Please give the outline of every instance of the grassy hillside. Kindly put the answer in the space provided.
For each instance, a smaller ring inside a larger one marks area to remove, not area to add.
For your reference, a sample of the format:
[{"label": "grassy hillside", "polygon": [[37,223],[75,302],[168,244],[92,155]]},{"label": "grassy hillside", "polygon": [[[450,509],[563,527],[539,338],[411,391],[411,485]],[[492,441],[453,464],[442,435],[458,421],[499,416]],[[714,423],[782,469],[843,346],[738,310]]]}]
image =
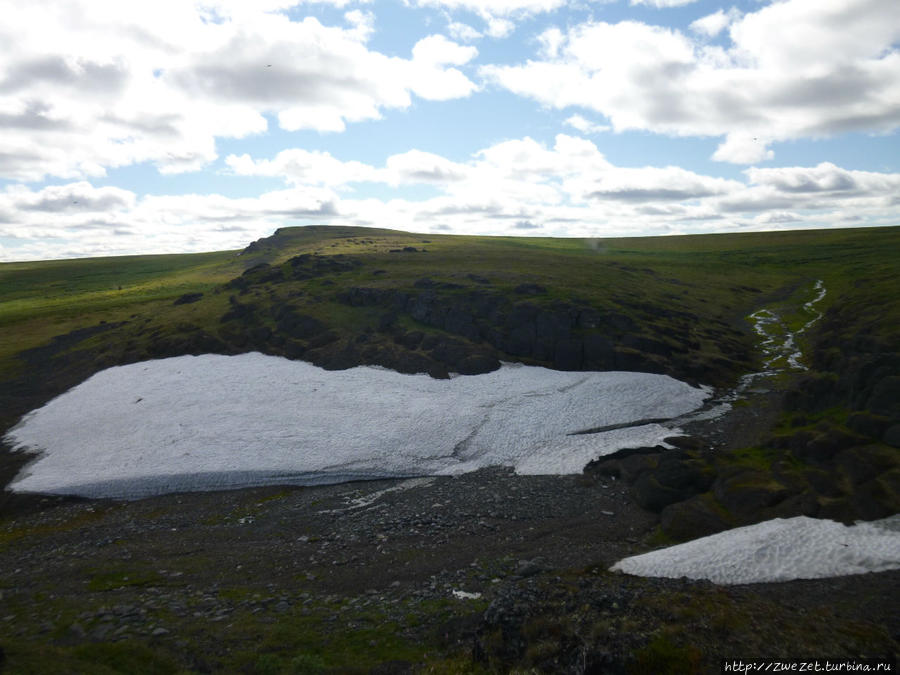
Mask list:
[{"label": "grassy hillside", "polygon": [[787,321],[815,279],[822,279],[828,292],[824,305],[866,305],[867,331],[890,333],[899,323],[895,254],[900,250],[900,231],[896,228],[591,240],[424,235],[350,227],[286,228],[237,252],[0,264],[0,382],[19,380],[26,390],[6,391],[4,428],[31,405],[58,393],[94,371],[114,364],[183,353],[261,351],[305,359],[330,368],[369,363],[442,376],[453,370],[479,372],[494,367],[498,358],[565,368],[637,369],[668,373],[694,382],[725,385],[756,365],[755,337],[745,317],[760,307],[781,303]]}]

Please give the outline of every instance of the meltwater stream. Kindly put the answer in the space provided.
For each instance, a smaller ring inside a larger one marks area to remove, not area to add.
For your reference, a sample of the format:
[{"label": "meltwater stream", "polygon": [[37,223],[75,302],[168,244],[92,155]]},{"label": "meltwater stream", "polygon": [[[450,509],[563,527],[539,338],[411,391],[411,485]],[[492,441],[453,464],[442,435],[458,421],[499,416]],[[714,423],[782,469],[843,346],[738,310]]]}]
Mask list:
[{"label": "meltwater stream", "polygon": [[[755,332],[762,338],[761,346],[764,361],[762,370],[742,376],[734,388],[713,398],[708,399],[702,407],[670,419],[653,419],[641,420],[646,423],[654,422],[672,429],[675,436],[679,428],[690,423],[717,418],[726,413],[736,401],[743,399],[752,386],[758,386],[760,381],[789,370],[807,370],[801,360],[803,355],[796,339],[821,319],[822,313],[817,306],[827,293],[822,280],[817,280],[811,290],[816,296],[802,305],[802,310],[808,318],[801,328],[792,332],[785,321],[773,309],[763,308],[750,315]],[[590,433],[596,431],[608,431],[614,427],[603,427],[598,429],[586,430],[578,433]],[[626,424],[617,428],[630,426]]]},{"label": "meltwater stream", "polygon": [[774,310],[763,308],[750,315],[755,331],[762,339],[761,347],[764,359],[762,371],[746,374],[741,378],[734,390],[719,400],[724,403],[729,404],[740,399],[758,380],[768,378],[789,370],[807,370],[806,366],[801,363],[802,352],[796,339],[822,318],[822,312],[816,307],[827,294],[822,280],[817,280],[811,290],[817,295],[803,305],[803,310],[809,318],[799,330],[791,331],[785,321]]}]

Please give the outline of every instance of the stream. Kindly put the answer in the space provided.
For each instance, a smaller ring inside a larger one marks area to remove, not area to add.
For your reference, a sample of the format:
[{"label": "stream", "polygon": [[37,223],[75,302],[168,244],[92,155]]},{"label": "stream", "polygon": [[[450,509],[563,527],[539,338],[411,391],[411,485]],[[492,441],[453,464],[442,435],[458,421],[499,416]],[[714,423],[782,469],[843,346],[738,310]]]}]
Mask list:
[{"label": "stream", "polygon": [[744,398],[748,391],[761,380],[771,378],[783,372],[808,370],[801,360],[803,355],[797,339],[823,317],[817,306],[827,294],[822,280],[817,280],[811,290],[815,297],[802,305],[801,311],[806,315],[806,320],[799,330],[791,331],[786,321],[773,309],[763,308],[750,315],[754,330],[762,339],[760,346],[764,360],[762,370],[742,376],[734,388],[709,400],[700,408],[677,417],[666,419],[643,419],[623,424],[606,426],[575,432],[577,434],[588,434],[655,423],[677,432],[679,427],[690,423],[716,419],[731,409],[732,404]]}]

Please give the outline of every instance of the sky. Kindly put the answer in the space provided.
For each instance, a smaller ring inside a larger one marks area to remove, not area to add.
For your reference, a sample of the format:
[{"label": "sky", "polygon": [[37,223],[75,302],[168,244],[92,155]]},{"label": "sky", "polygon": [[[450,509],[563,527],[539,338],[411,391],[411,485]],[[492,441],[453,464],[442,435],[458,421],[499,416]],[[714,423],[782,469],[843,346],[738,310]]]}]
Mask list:
[{"label": "sky", "polygon": [[656,235],[900,224],[900,2],[893,0],[599,0],[568,3],[557,0],[323,0],[297,3],[291,0],[153,0],[0,0],[0,261],[236,249],[283,226],[314,224],[361,225],[429,233],[588,237]]}]

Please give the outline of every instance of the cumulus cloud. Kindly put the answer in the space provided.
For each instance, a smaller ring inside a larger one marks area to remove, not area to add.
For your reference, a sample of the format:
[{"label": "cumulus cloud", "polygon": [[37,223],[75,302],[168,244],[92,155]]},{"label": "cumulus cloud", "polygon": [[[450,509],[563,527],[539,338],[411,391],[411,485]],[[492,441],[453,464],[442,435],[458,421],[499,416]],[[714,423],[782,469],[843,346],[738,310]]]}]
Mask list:
[{"label": "cumulus cloud", "polygon": [[659,8],[663,8],[683,6],[698,1],[696,0],[630,0],[630,5],[644,5]]},{"label": "cumulus cloud", "polygon": [[36,192],[28,191],[17,185],[10,193],[15,197],[11,202],[19,209],[25,211],[49,213],[77,213],[103,211],[108,212],[123,209],[130,209],[135,204],[135,196],[132,192],[114,187],[106,187],[96,188],[86,181],[76,183],[49,186]]},{"label": "cumulus cloud", "polygon": [[741,12],[735,8],[731,8],[728,12],[720,9],[714,13],[700,18],[692,22],[689,27],[693,32],[710,38],[715,37],[731,24],[741,17]]},{"label": "cumulus cloud", "polygon": [[357,161],[340,161],[327,152],[305,150],[295,148],[281,151],[271,160],[255,160],[247,154],[239,155],[229,155],[225,160],[226,164],[235,175],[280,177],[292,184],[323,186],[342,186],[354,182],[378,180],[378,171],[372,167]]},{"label": "cumulus cloud", "polygon": [[448,24],[447,29],[451,37],[462,42],[470,42],[483,37],[483,34],[471,26],[467,24],[459,22],[452,22]]},{"label": "cumulus cloud", "polygon": [[[714,158],[747,164],[771,158],[767,146],[748,140],[761,137],[770,143],[793,138],[826,136],[850,131],[889,132],[900,127],[900,4],[890,0],[856,0],[838,3],[815,0],[784,0],[740,16],[733,12],[703,18],[692,26],[697,38],[677,30],[631,21],[617,23],[589,22],[541,34],[539,57],[518,65],[485,65],[480,72],[491,83],[559,110],[574,105],[606,116],[616,131],[642,130],[679,136],[725,137]],[[725,47],[708,44],[706,39],[729,26],[730,43]]]},{"label": "cumulus cloud", "polygon": [[4,52],[0,75],[0,177],[19,181],[102,176],[106,169],[152,161],[166,174],[197,170],[217,158],[216,138],[241,138],[267,131],[266,114],[273,114],[284,129],[340,132],[350,123],[380,118],[384,110],[409,108],[415,96],[437,101],[470,95],[478,87],[459,69],[478,52],[440,36],[427,37],[415,45],[408,58],[385,55],[368,47],[375,20],[371,12],[355,9],[344,13],[345,24],[327,26],[311,16],[297,21],[280,11],[296,2],[187,2],[163,0],[150,4],[108,3],[100,6],[87,0],[50,0],[5,13],[0,38]]},{"label": "cumulus cloud", "polygon": [[743,186],[735,181],[704,176],[676,167],[647,167],[638,169],[626,168],[617,168],[613,171],[607,171],[596,182],[586,182],[584,189],[586,198],[597,199],[607,199],[631,202],[676,201],[685,201],[736,192]]},{"label": "cumulus cloud", "polygon": [[728,134],[725,141],[718,146],[711,159],[740,164],[751,164],[756,163],[774,158],[774,151],[768,149],[766,141],[758,137],[745,133],[737,132]]},{"label": "cumulus cloud", "polygon": [[483,17],[529,15],[553,11],[565,5],[565,0],[414,0],[414,4],[421,6],[431,6],[453,11],[464,10],[478,14]]},{"label": "cumulus cloud", "polygon": [[761,169],[757,168],[746,169],[745,173],[752,184],[774,188],[783,193],[806,194],[836,193],[879,194],[887,195],[900,191],[900,175],[843,169],[829,162],[823,162],[814,167],[790,167]]},{"label": "cumulus cloud", "polygon": [[610,125],[603,125],[594,123],[588,120],[581,115],[575,114],[566,119],[563,124],[570,126],[583,133],[590,134],[600,133],[611,130]]},{"label": "cumulus cloud", "polygon": [[389,183],[412,183],[416,182],[437,183],[454,182],[465,179],[468,168],[438,155],[417,150],[412,150],[405,153],[394,155],[388,158],[386,162],[386,178]]},{"label": "cumulus cloud", "polygon": [[[565,0],[412,0],[412,4],[421,7],[432,7],[439,8],[447,12],[467,11],[478,15],[484,22],[484,34],[497,39],[508,37],[515,29],[517,20],[527,17],[554,11],[566,5]],[[471,40],[474,32],[480,37],[481,33],[463,24],[451,23],[451,34],[462,40]],[[592,0],[606,2],[611,0]]]},{"label": "cumulus cloud", "polygon": [[[728,180],[673,167],[623,167],[612,164],[592,141],[560,133],[550,145],[528,137],[493,143],[460,162],[417,149],[391,155],[380,167],[294,147],[268,158],[231,154],[225,161],[232,173],[280,178],[286,186],[248,199],[212,194],[142,196],[113,187],[93,187],[87,180],[35,189],[20,185],[7,187],[0,196],[0,260],[143,252],[174,252],[237,248],[284,225],[311,223],[340,223],[423,231],[447,231],[474,234],[567,236],[587,237],[706,232],[732,228],[760,229],[895,224],[896,195],[900,193],[900,174],[849,170],[826,162],[813,167],[748,168],[740,180]],[[360,181],[385,185],[385,198],[356,198],[354,188]],[[404,188],[425,183],[432,187],[427,198],[410,198]]]}]

